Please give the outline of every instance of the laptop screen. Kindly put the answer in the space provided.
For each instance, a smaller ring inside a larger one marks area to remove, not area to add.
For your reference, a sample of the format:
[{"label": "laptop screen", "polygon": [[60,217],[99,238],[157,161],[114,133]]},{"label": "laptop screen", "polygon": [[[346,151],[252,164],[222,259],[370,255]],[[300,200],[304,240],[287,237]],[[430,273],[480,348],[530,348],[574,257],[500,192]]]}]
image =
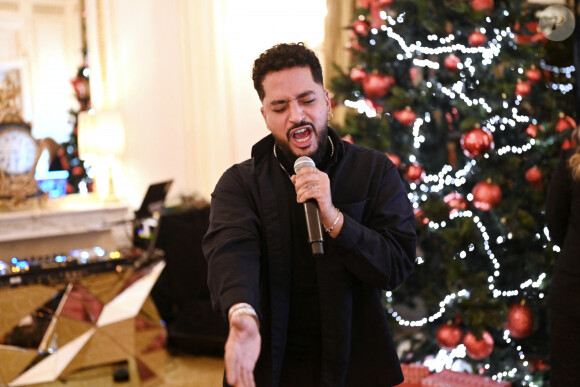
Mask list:
[{"label": "laptop screen", "polygon": [[153,213],[157,211],[161,211],[166,197],[173,180],[168,180],[168,181],[157,183],[151,184],[148,188],[140,208],[135,212],[135,218],[140,219],[151,217]]}]

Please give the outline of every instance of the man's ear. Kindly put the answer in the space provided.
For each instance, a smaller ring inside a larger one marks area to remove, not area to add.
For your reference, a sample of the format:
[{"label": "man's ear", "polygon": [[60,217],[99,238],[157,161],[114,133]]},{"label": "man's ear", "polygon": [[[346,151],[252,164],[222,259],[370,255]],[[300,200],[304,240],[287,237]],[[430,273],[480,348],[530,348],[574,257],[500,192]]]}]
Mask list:
[{"label": "man's ear", "polygon": [[331,103],[329,91],[326,89],[324,89],[324,96],[326,103],[329,114],[330,114],[332,110],[331,105],[332,107]]},{"label": "man's ear", "polygon": [[269,127],[265,111],[263,105],[260,109],[260,111],[262,115],[265,122],[266,126],[269,131],[271,131]]}]

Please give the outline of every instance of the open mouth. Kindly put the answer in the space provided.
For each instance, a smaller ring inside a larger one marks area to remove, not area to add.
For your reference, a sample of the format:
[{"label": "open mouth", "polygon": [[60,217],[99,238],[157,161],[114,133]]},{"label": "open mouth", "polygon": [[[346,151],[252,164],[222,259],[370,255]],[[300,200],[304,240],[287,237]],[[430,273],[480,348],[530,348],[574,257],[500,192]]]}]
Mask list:
[{"label": "open mouth", "polygon": [[307,126],[303,126],[291,132],[290,136],[292,140],[296,145],[300,147],[304,147],[309,145],[313,137],[313,131],[311,127]]}]

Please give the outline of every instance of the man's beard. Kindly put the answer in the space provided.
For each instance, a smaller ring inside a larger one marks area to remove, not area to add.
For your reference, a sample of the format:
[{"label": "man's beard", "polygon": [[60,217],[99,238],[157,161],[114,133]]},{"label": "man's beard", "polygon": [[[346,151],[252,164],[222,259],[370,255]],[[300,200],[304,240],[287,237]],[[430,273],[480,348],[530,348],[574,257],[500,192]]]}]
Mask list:
[{"label": "man's beard", "polygon": [[[318,144],[317,149],[314,154],[309,156],[314,162],[317,165],[321,163],[326,153],[328,141],[328,129],[326,125],[320,131],[316,129],[314,125],[310,123],[304,123],[302,122],[296,125],[287,132],[289,132],[296,127],[308,125],[312,128],[313,134],[318,134]],[[277,146],[282,152],[287,160],[293,165],[296,160],[299,156],[293,153],[290,148],[289,143],[290,139],[288,137],[285,141],[281,141],[275,137],[275,141]]]}]

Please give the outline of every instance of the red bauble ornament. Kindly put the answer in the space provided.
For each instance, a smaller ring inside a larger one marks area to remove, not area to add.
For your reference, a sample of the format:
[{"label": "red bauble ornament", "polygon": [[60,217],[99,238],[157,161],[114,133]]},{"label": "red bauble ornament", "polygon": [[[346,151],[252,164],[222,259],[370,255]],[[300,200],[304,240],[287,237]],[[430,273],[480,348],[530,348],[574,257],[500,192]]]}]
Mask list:
[{"label": "red bauble ornament", "polygon": [[[361,44],[357,42],[348,42],[344,44],[346,45],[345,46],[350,52],[351,56],[354,56],[352,50],[357,51],[363,51],[363,48]],[[353,36],[350,38],[354,39],[357,37]]]},{"label": "red bauble ornament", "polygon": [[393,154],[388,154],[387,152],[387,157],[391,160],[396,167],[398,169],[401,163],[401,161],[399,157],[397,155]]},{"label": "red bauble ornament", "polygon": [[460,210],[466,210],[468,206],[468,202],[467,201],[463,195],[457,192],[452,192],[448,194],[443,198],[443,199],[445,203],[455,211]]},{"label": "red bauble ornament", "polygon": [[75,93],[77,99],[78,99],[80,106],[80,110],[88,110],[90,107],[90,86],[88,78],[83,77],[79,75],[75,78],[71,80]]},{"label": "red bauble ornament", "polygon": [[335,96],[329,93],[330,99],[331,108],[334,108],[338,106],[339,104],[339,102],[333,97]]},{"label": "red bauble ornament", "polygon": [[566,139],[562,144],[561,149],[563,150],[576,147],[577,145],[576,141],[573,139]]},{"label": "red bauble ornament", "polygon": [[367,74],[366,73],[364,70],[358,67],[354,67],[356,68],[352,68],[350,72],[350,77],[352,81],[357,82],[362,82],[365,78]]},{"label": "red bauble ornament", "polygon": [[63,170],[70,170],[71,167],[69,162],[66,156],[62,156],[58,159],[60,159],[60,163]]},{"label": "red bauble ornament", "polygon": [[353,22],[353,28],[355,32],[361,35],[366,36],[368,35],[368,30],[369,26],[367,22],[363,20],[357,20]]},{"label": "red bauble ornament", "polygon": [[474,334],[470,332],[466,334],[463,340],[463,344],[465,345],[467,355],[473,359],[478,360],[482,359],[490,355],[493,350],[494,346],[494,342],[493,338],[489,332],[484,331],[482,335],[481,339],[478,340]]},{"label": "red bauble ornament", "polygon": [[494,0],[472,0],[471,3],[471,7],[476,11],[490,10],[493,9],[494,5]]},{"label": "red bauble ornament", "polygon": [[[448,123],[449,124],[451,125],[453,122],[453,117],[450,112],[446,112],[445,115],[446,119]],[[452,126],[450,126],[450,131],[451,129],[452,131]]]},{"label": "red bauble ornament", "polygon": [[448,350],[452,350],[460,344],[463,338],[463,332],[458,326],[454,324],[449,323],[439,327],[436,334],[437,341],[439,346],[443,348]]},{"label": "red bauble ornament", "polygon": [[526,76],[528,80],[530,83],[534,83],[538,82],[541,79],[542,73],[540,70],[538,70],[533,64],[530,69],[526,70]]},{"label": "red bauble ornament", "polygon": [[518,44],[525,44],[530,42],[531,41],[531,37],[527,35],[515,34],[515,39]]},{"label": "red bauble ornament", "polygon": [[385,7],[390,6],[393,2],[393,0],[377,0],[380,7]]},{"label": "red bauble ornament", "polygon": [[490,183],[492,182],[483,181],[476,184],[472,189],[473,201],[474,206],[479,209],[485,211],[489,210],[501,202],[502,195],[500,187],[496,184]]},{"label": "red bauble ornament", "polygon": [[380,114],[383,112],[383,108],[382,104],[368,98],[364,98],[366,99],[364,100],[367,106],[372,109],[377,113]]},{"label": "red bauble ornament", "polygon": [[348,142],[352,144],[354,144],[354,142],[351,135],[349,134],[348,134],[343,137],[342,136],[342,140]]},{"label": "red bauble ornament", "polygon": [[458,64],[462,62],[461,61],[456,55],[452,54],[451,54],[446,57],[444,61],[444,65],[448,70],[453,71],[457,70],[458,68]]},{"label": "red bauble ornament", "polygon": [[409,77],[412,83],[415,87],[418,87],[421,83],[422,82],[424,77],[423,70],[413,66],[409,70]]},{"label": "red bauble ornament", "polygon": [[417,164],[411,164],[407,169],[406,174],[405,172],[405,177],[411,182],[417,183],[421,181],[425,173],[425,172],[421,166]]},{"label": "red bauble ornament", "polygon": [[421,224],[426,225],[430,222],[429,218],[425,217],[424,214],[423,210],[420,208],[415,208],[414,211],[415,220]]},{"label": "red bauble ornament", "polygon": [[490,132],[479,127],[475,127],[462,135],[460,142],[461,147],[463,150],[465,155],[471,157],[475,157],[481,154],[485,153],[489,150],[493,148],[493,137]]},{"label": "red bauble ornament", "polygon": [[66,193],[69,194],[74,193],[75,191],[75,189],[71,183],[67,183],[65,189]]},{"label": "red bauble ornament", "polygon": [[[520,27],[519,23],[514,24],[514,29],[516,33],[516,40],[519,44],[536,43],[544,43],[548,40],[546,36],[541,29],[538,21],[531,21],[524,23],[525,29],[520,31]],[[524,34],[518,34],[518,32],[522,32]]]},{"label": "red bauble ornament", "polygon": [[71,171],[71,174],[74,176],[78,176],[82,175],[84,170],[83,169],[81,166],[77,165],[78,166],[73,167]]},{"label": "red bauble ornament", "polygon": [[380,7],[386,7],[392,4],[393,0],[358,0],[358,2],[362,7],[367,8],[368,8],[371,3],[378,5]]},{"label": "red bauble ornament", "polygon": [[[520,22],[516,22],[514,26],[514,30],[516,33],[516,41],[520,44],[524,44],[532,42],[532,38],[536,36],[538,32],[539,26],[539,21],[530,21],[525,23],[523,29],[519,23]],[[536,39],[537,41],[537,36]]]},{"label": "red bauble ornament", "polygon": [[561,132],[565,130],[570,128],[574,129],[576,126],[576,122],[571,117],[566,115],[562,112],[559,115],[559,119],[555,129],[556,129],[557,132]]},{"label": "red bauble ornament", "polygon": [[532,334],[534,330],[532,316],[532,312],[529,306],[524,303],[518,303],[510,306],[508,316],[508,320],[506,324],[506,329],[509,330],[511,336],[515,338],[524,338],[528,337]]},{"label": "red bauble ornament", "polygon": [[410,107],[406,107],[405,109],[397,111],[393,113],[393,117],[406,126],[411,126],[414,122],[416,118],[416,114],[412,111]]},{"label": "red bauble ornament", "polygon": [[537,188],[541,188],[543,175],[541,170],[536,166],[533,166],[526,171],[525,176],[526,181],[531,185]]},{"label": "red bauble ornament", "polygon": [[531,38],[531,42],[538,43],[545,43],[547,40],[547,38],[542,31],[537,31]]},{"label": "red bauble ornament", "polygon": [[531,92],[531,87],[530,83],[526,81],[518,80],[518,81],[515,87],[515,94],[524,98]]},{"label": "red bauble ornament", "polygon": [[381,98],[385,96],[389,91],[391,87],[395,82],[394,78],[392,76],[384,75],[377,73],[373,73],[366,76],[362,83],[363,90],[368,97],[373,98]]},{"label": "red bauble ornament", "polygon": [[533,360],[530,366],[530,371],[533,372],[537,370],[542,371],[549,369],[549,367],[548,365],[544,363],[542,359]]},{"label": "red bauble ornament", "polygon": [[73,85],[76,97],[79,100],[85,100],[89,98],[90,98],[90,89],[89,80],[86,78],[79,76],[78,76],[70,81]]},{"label": "red bauble ornament", "polygon": [[485,44],[486,42],[486,36],[482,33],[479,31],[475,31],[469,36],[468,40],[470,44],[471,45],[475,47],[481,46]]},{"label": "red bauble ornament", "polygon": [[377,29],[379,29],[384,23],[380,15],[381,10],[380,7],[379,3],[377,0],[373,0],[371,3],[370,9],[371,27]]},{"label": "red bauble ornament", "polygon": [[414,216],[418,219],[422,217],[423,215],[423,210],[420,208],[414,208],[413,213],[414,211]]},{"label": "red bauble ornament", "polygon": [[526,128],[526,132],[530,137],[535,138],[537,134],[537,127],[535,124],[531,124]]}]

